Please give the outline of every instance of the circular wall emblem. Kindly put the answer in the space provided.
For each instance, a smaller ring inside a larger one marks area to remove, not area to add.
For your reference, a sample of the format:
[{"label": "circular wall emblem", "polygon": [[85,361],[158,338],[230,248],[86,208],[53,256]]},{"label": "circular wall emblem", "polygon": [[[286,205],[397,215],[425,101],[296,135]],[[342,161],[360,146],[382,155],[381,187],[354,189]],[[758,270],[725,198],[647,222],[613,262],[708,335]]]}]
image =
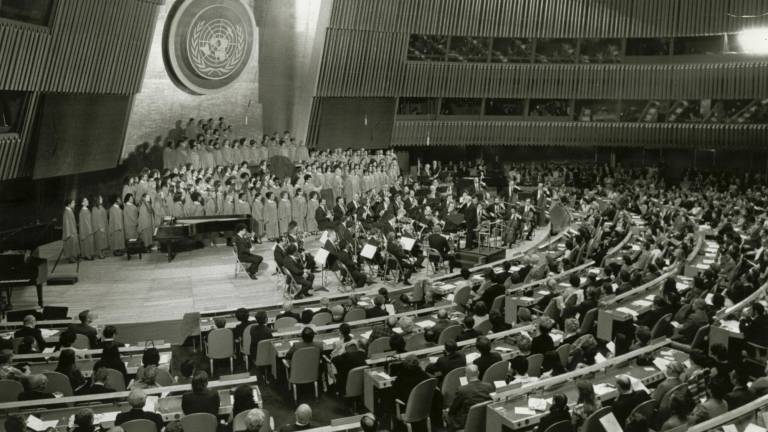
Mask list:
[{"label": "circular wall emblem", "polygon": [[248,63],[254,46],[255,22],[252,12],[243,0],[178,0],[171,8],[165,25],[163,37],[163,53],[167,71],[175,83],[184,90],[198,95],[215,93],[222,90],[237,81]]}]

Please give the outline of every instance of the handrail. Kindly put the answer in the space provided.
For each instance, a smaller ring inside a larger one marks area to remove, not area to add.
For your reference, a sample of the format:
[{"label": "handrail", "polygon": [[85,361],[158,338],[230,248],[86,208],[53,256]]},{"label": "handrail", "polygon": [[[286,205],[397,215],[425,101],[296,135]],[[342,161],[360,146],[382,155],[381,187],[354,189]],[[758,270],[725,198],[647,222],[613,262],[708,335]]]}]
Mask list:
[{"label": "handrail", "polygon": [[697,257],[701,251],[702,247],[704,243],[705,235],[701,231],[697,231],[698,235],[697,243],[694,248],[691,252],[686,258],[686,262],[689,263],[693,261]]},{"label": "handrail", "polygon": [[[556,274],[552,275],[551,278],[555,280],[560,280],[567,276],[593,266],[596,264],[593,260],[590,260],[580,265]],[[516,293],[520,291],[523,291],[529,288],[544,284],[547,282],[550,277],[546,277],[544,278],[533,281],[517,286],[510,287],[506,292],[507,294]]]},{"label": "handrail", "polygon": [[736,313],[747,306],[752,303],[756,300],[762,295],[768,294],[768,282],[766,282],[746,298],[728,308],[722,310],[715,315],[715,319],[722,319],[729,315]]},{"label": "handrail", "polygon": [[[442,353],[444,350],[444,346],[433,346],[435,347],[424,348],[419,350],[411,351],[401,354],[394,354],[387,356],[374,359],[368,359],[366,363],[370,366],[375,366],[383,363],[387,363],[393,360],[398,360],[411,355],[421,357],[425,355]],[[528,324],[500,332],[487,335],[486,337],[492,341],[519,334],[525,331],[529,331],[534,329],[534,324]],[[477,337],[462,341],[457,343],[458,347],[461,348],[468,346],[475,346]]]},{"label": "handrail", "polygon": [[[21,410],[27,408],[38,408],[44,406],[88,402],[99,402],[111,399],[123,399],[128,397],[130,391],[115,392],[96,394],[92,395],[70,396],[55,398],[13,402],[0,403],[0,412],[10,410]],[[229,380],[221,380],[213,381],[208,384],[208,389],[215,389],[233,387],[243,384],[257,384],[257,376],[246,376],[248,377],[237,378]],[[165,393],[187,391],[191,390],[191,384],[178,384],[174,385],[143,389],[144,393],[148,395],[159,395]]]},{"label": "handrail", "polygon": [[[40,360],[47,361],[52,358],[58,358],[60,351],[55,351],[50,353],[45,353],[41,352],[37,353],[21,354],[14,354],[13,359],[15,361],[19,361],[23,360],[28,361],[33,361]],[[138,345],[134,345],[129,347],[120,347],[119,350],[120,354],[125,355],[131,355],[142,354],[148,347]],[[101,355],[103,349],[87,349],[83,350],[77,350],[78,355],[90,356]],[[171,343],[165,343],[154,346],[158,351],[162,352],[171,351]]]},{"label": "handrail", "polygon": [[672,277],[678,273],[678,266],[673,266],[672,270],[668,271],[668,272],[661,275],[655,279],[621,294],[618,295],[602,303],[602,304],[606,306],[614,304],[634,295],[643,292],[649,288],[654,286],[665,281],[669,278]]},{"label": "handrail", "polygon": [[582,376],[597,372],[603,369],[617,365],[634,358],[646,354],[651,353],[670,344],[672,340],[666,339],[659,341],[625,354],[615,357],[604,362],[582,368],[563,374],[545,379],[540,379],[523,385],[514,389],[498,392],[494,397],[494,401],[508,400],[523,396],[536,388],[558,385],[575,379]]},{"label": "handrail", "polygon": [[714,430],[718,427],[727,423],[745,416],[751,412],[759,410],[768,405],[768,394],[761,397],[746,404],[703,422],[689,427],[688,432],[708,432]]}]

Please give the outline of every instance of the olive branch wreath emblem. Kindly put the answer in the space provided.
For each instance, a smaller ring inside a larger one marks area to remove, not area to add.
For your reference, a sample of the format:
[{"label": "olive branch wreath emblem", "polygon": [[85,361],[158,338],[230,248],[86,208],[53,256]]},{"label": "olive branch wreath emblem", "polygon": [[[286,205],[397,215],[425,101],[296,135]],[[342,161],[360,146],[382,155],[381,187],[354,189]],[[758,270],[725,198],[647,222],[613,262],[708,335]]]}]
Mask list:
[{"label": "olive branch wreath emblem", "polygon": [[238,25],[234,26],[235,30],[236,44],[232,55],[228,56],[224,64],[219,67],[210,66],[205,60],[205,56],[200,48],[202,40],[202,34],[206,27],[207,22],[202,20],[196,23],[193,29],[189,42],[190,47],[189,52],[190,61],[198,72],[207,78],[218,79],[226,77],[237,67],[244,57],[246,44],[245,39],[245,33],[242,27]]}]

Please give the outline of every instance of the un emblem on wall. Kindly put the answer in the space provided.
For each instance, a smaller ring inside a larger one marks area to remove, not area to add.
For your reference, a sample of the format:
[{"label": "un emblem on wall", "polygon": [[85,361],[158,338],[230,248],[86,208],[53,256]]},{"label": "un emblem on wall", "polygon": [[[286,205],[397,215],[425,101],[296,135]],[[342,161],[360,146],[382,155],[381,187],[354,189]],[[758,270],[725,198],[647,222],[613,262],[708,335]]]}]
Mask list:
[{"label": "un emblem on wall", "polygon": [[249,62],[254,45],[255,25],[252,10],[241,0],[177,0],[170,10],[164,31],[164,57],[167,71],[176,84],[186,91],[198,95],[209,94],[223,90],[237,80]]}]

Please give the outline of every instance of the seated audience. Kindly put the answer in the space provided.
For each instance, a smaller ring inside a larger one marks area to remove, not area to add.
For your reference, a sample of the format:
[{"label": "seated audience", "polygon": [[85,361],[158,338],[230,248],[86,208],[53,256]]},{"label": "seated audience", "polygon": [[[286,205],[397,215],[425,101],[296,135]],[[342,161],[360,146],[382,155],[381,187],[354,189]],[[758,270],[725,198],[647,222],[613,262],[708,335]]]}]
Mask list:
[{"label": "seated audience", "polygon": [[313,347],[317,349],[321,352],[323,351],[323,344],[319,342],[314,342],[315,332],[311,327],[304,327],[301,332],[301,340],[293,344],[287,353],[286,352],[285,358],[289,361],[291,360],[296,351],[302,348]]},{"label": "seated audience", "polygon": [[390,316],[382,323],[374,326],[372,330],[371,334],[368,339],[370,343],[371,342],[383,337],[390,337],[395,333],[393,329],[397,326],[398,318],[394,316]]},{"label": "seated audience", "polygon": [[154,365],[151,365],[144,368],[140,378],[137,373],[137,378],[127,387],[130,389],[143,389],[156,388],[161,386],[156,382],[157,376],[158,367]]},{"label": "seated audience", "polygon": [[208,374],[204,371],[197,371],[193,377],[191,384],[192,390],[186,393],[182,396],[182,410],[185,415],[197,413],[209,413],[215,416],[218,416],[220,405],[220,400],[218,392],[207,388],[208,384]]},{"label": "seated audience", "polygon": [[263,340],[271,339],[273,337],[272,330],[267,325],[268,318],[265,311],[258,311],[255,316],[257,324],[250,328],[251,341],[250,350],[250,357],[254,360],[256,359],[258,351],[258,344]]},{"label": "seated audience", "polygon": [[582,426],[585,420],[593,413],[603,407],[602,404],[595,394],[592,382],[581,379],[576,382],[576,386],[578,394],[577,404],[573,412],[574,425],[578,428]]},{"label": "seated audience", "polygon": [[[19,350],[19,354],[23,354],[37,352],[41,352],[47,346],[42,336],[41,330],[36,327],[37,322],[34,315],[26,315],[23,320],[23,326],[13,333],[13,338],[18,339],[18,338],[26,340],[25,341],[24,345],[28,345],[29,349]],[[32,342],[31,344],[26,341]]]},{"label": "seated audience", "polygon": [[475,364],[466,366],[465,373],[467,384],[460,387],[456,393],[448,413],[448,421],[449,427],[453,430],[464,429],[468,412],[471,407],[478,403],[491,400],[490,393],[495,390],[492,384],[479,381],[481,374]]},{"label": "seated audience", "polygon": [[258,407],[254,398],[253,389],[250,385],[244,384],[240,384],[235,390],[233,394],[233,398],[231,418],[233,419],[242,412],[251,410]]},{"label": "seated audience", "polygon": [[366,310],[366,319],[374,318],[378,317],[387,316],[388,312],[384,309],[385,301],[383,296],[378,295],[373,298],[374,305]]},{"label": "seated audience", "polygon": [[299,323],[301,318],[299,314],[295,313],[293,310],[293,302],[289,301],[283,303],[282,310],[283,311],[276,316],[275,320],[285,317],[289,317],[294,318]]},{"label": "seated audience", "polygon": [[108,374],[106,368],[101,368],[93,372],[92,383],[89,385],[81,388],[77,393],[77,395],[86,395],[108,393],[116,391],[110,388],[105,384],[108,378]]},{"label": "seated audience", "polygon": [[74,424],[75,426],[72,430],[72,432],[93,432],[101,430],[101,425],[94,425],[94,413],[91,409],[87,408],[83,408],[77,412],[74,416]]},{"label": "seated audience", "polygon": [[119,348],[114,345],[110,345],[102,350],[101,358],[94,364],[93,368],[94,374],[98,369],[105,368],[110,368],[118,371],[123,375],[126,385],[128,384],[128,375],[126,367],[120,355]]},{"label": "seated audience", "polygon": [[89,341],[89,345],[92,350],[98,347],[97,334],[97,329],[91,325],[93,321],[93,314],[88,310],[84,310],[78,314],[79,323],[70,324],[69,330],[76,334],[81,334],[87,337]]},{"label": "seated audience", "polygon": [[501,360],[501,356],[498,352],[492,351],[492,346],[490,340],[484,336],[477,337],[476,348],[480,355],[480,357],[474,360],[473,364],[475,364],[478,368],[479,374],[481,378],[487,369],[495,363]]},{"label": "seated audience", "polygon": [[667,419],[663,421],[660,431],[665,431],[677,428],[687,424],[688,417],[691,412],[691,401],[685,392],[677,392],[671,396],[670,400],[669,411],[671,415]]},{"label": "seated audience", "polygon": [[117,329],[111,325],[106,325],[102,331],[102,336],[100,345],[102,349],[109,345],[115,345],[119,348],[126,346],[124,343],[116,341],[115,338],[117,333]]},{"label": "seated audience", "polygon": [[18,401],[23,401],[45,399],[53,398],[55,396],[51,393],[46,391],[48,380],[46,376],[42,374],[34,374],[27,377],[22,382],[24,389],[18,396]]},{"label": "seated audience", "polygon": [[300,404],[297,408],[295,412],[295,421],[293,424],[289,424],[285,425],[278,430],[281,432],[290,432],[311,429],[317,427],[311,423],[312,415],[312,410],[309,405],[305,404]]},{"label": "seated audience", "polygon": [[439,336],[445,328],[455,325],[460,324],[453,320],[449,319],[448,309],[440,309],[437,313],[437,319],[434,326],[432,328]]},{"label": "seated audience", "polygon": [[409,354],[397,367],[393,367],[391,372],[395,379],[392,385],[392,393],[394,398],[406,403],[412,389],[417,385],[430,377],[421,367],[417,357]]},{"label": "seated audience", "polygon": [[266,415],[263,410],[258,408],[254,408],[249,411],[246,417],[245,422],[247,432],[260,432],[262,428],[268,420]]},{"label": "seated audience", "polygon": [[463,328],[462,333],[458,336],[456,340],[457,342],[466,340],[473,339],[479,336],[479,334],[475,328],[475,319],[471,316],[467,315],[462,322]]},{"label": "seated audience", "polygon": [[426,371],[432,375],[441,378],[446,376],[448,372],[460,367],[464,367],[466,364],[466,358],[459,350],[455,340],[449,340],[444,345],[444,355],[438,358],[437,360],[426,367]]},{"label": "seated audience", "polygon": [[531,354],[543,354],[555,349],[554,342],[549,334],[554,325],[554,321],[548,318],[542,318],[538,326],[538,332],[539,334],[532,339],[531,348]]},{"label": "seated audience", "polygon": [[745,309],[744,315],[740,322],[740,329],[746,340],[755,344],[768,347],[768,314],[765,313],[765,308],[760,302],[754,302],[749,308]]},{"label": "seated audience", "polygon": [[355,341],[349,341],[343,346],[344,352],[332,359],[332,363],[336,369],[336,381],[338,384],[337,389],[339,393],[343,395],[345,392],[346,386],[346,382],[349,371],[357,367],[366,365],[366,357],[365,352],[361,351]]},{"label": "seated audience", "polygon": [[634,390],[629,376],[625,375],[621,375],[616,378],[616,389],[618,393],[618,397],[614,401],[612,405],[612,411],[618,422],[623,428],[629,415],[635,407],[651,398],[645,390]]},{"label": "seated audience", "polygon": [[75,392],[86,383],[86,381],[82,373],[77,367],[75,355],[74,351],[70,350],[65,350],[60,353],[58,363],[55,371],[63,374],[68,377],[73,390]]},{"label": "seated audience", "polygon": [[729,377],[733,386],[730,392],[725,396],[725,400],[728,404],[728,408],[732,410],[740,407],[750,402],[756,398],[753,392],[749,390],[748,385],[750,378],[746,369],[742,366],[731,371]]},{"label": "seated audience", "polygon": [[563,421],[571,422],[572,421],[568,404],[568,400],[566,394],[558,393],[552,397],[552,405],[550,406],[549,413],[544,416],[540,421],[538,426],[535,432],[545,432],[550,426]]},{"label": "seated audience", "polygon": [[2,349],[0,352],[0,379],[6,379],[20,381],[27,376],[28,371],[23,371],[13,365],[13,351],[10,349]]},{"label": "seated audience", "polygon": [[128,396],[128,403],[131,407],[129,411],[119,413],[116,418],[114,424],[119,426],[126,422],[141,419],[148,420],[155,423],[158,432],[159,432],[163,429],[164,425],[163,419],[161,415],[154,412],[145,411],[144,408],[146,401],[146,396],[143,390],[139,389],[132,389]]}]

